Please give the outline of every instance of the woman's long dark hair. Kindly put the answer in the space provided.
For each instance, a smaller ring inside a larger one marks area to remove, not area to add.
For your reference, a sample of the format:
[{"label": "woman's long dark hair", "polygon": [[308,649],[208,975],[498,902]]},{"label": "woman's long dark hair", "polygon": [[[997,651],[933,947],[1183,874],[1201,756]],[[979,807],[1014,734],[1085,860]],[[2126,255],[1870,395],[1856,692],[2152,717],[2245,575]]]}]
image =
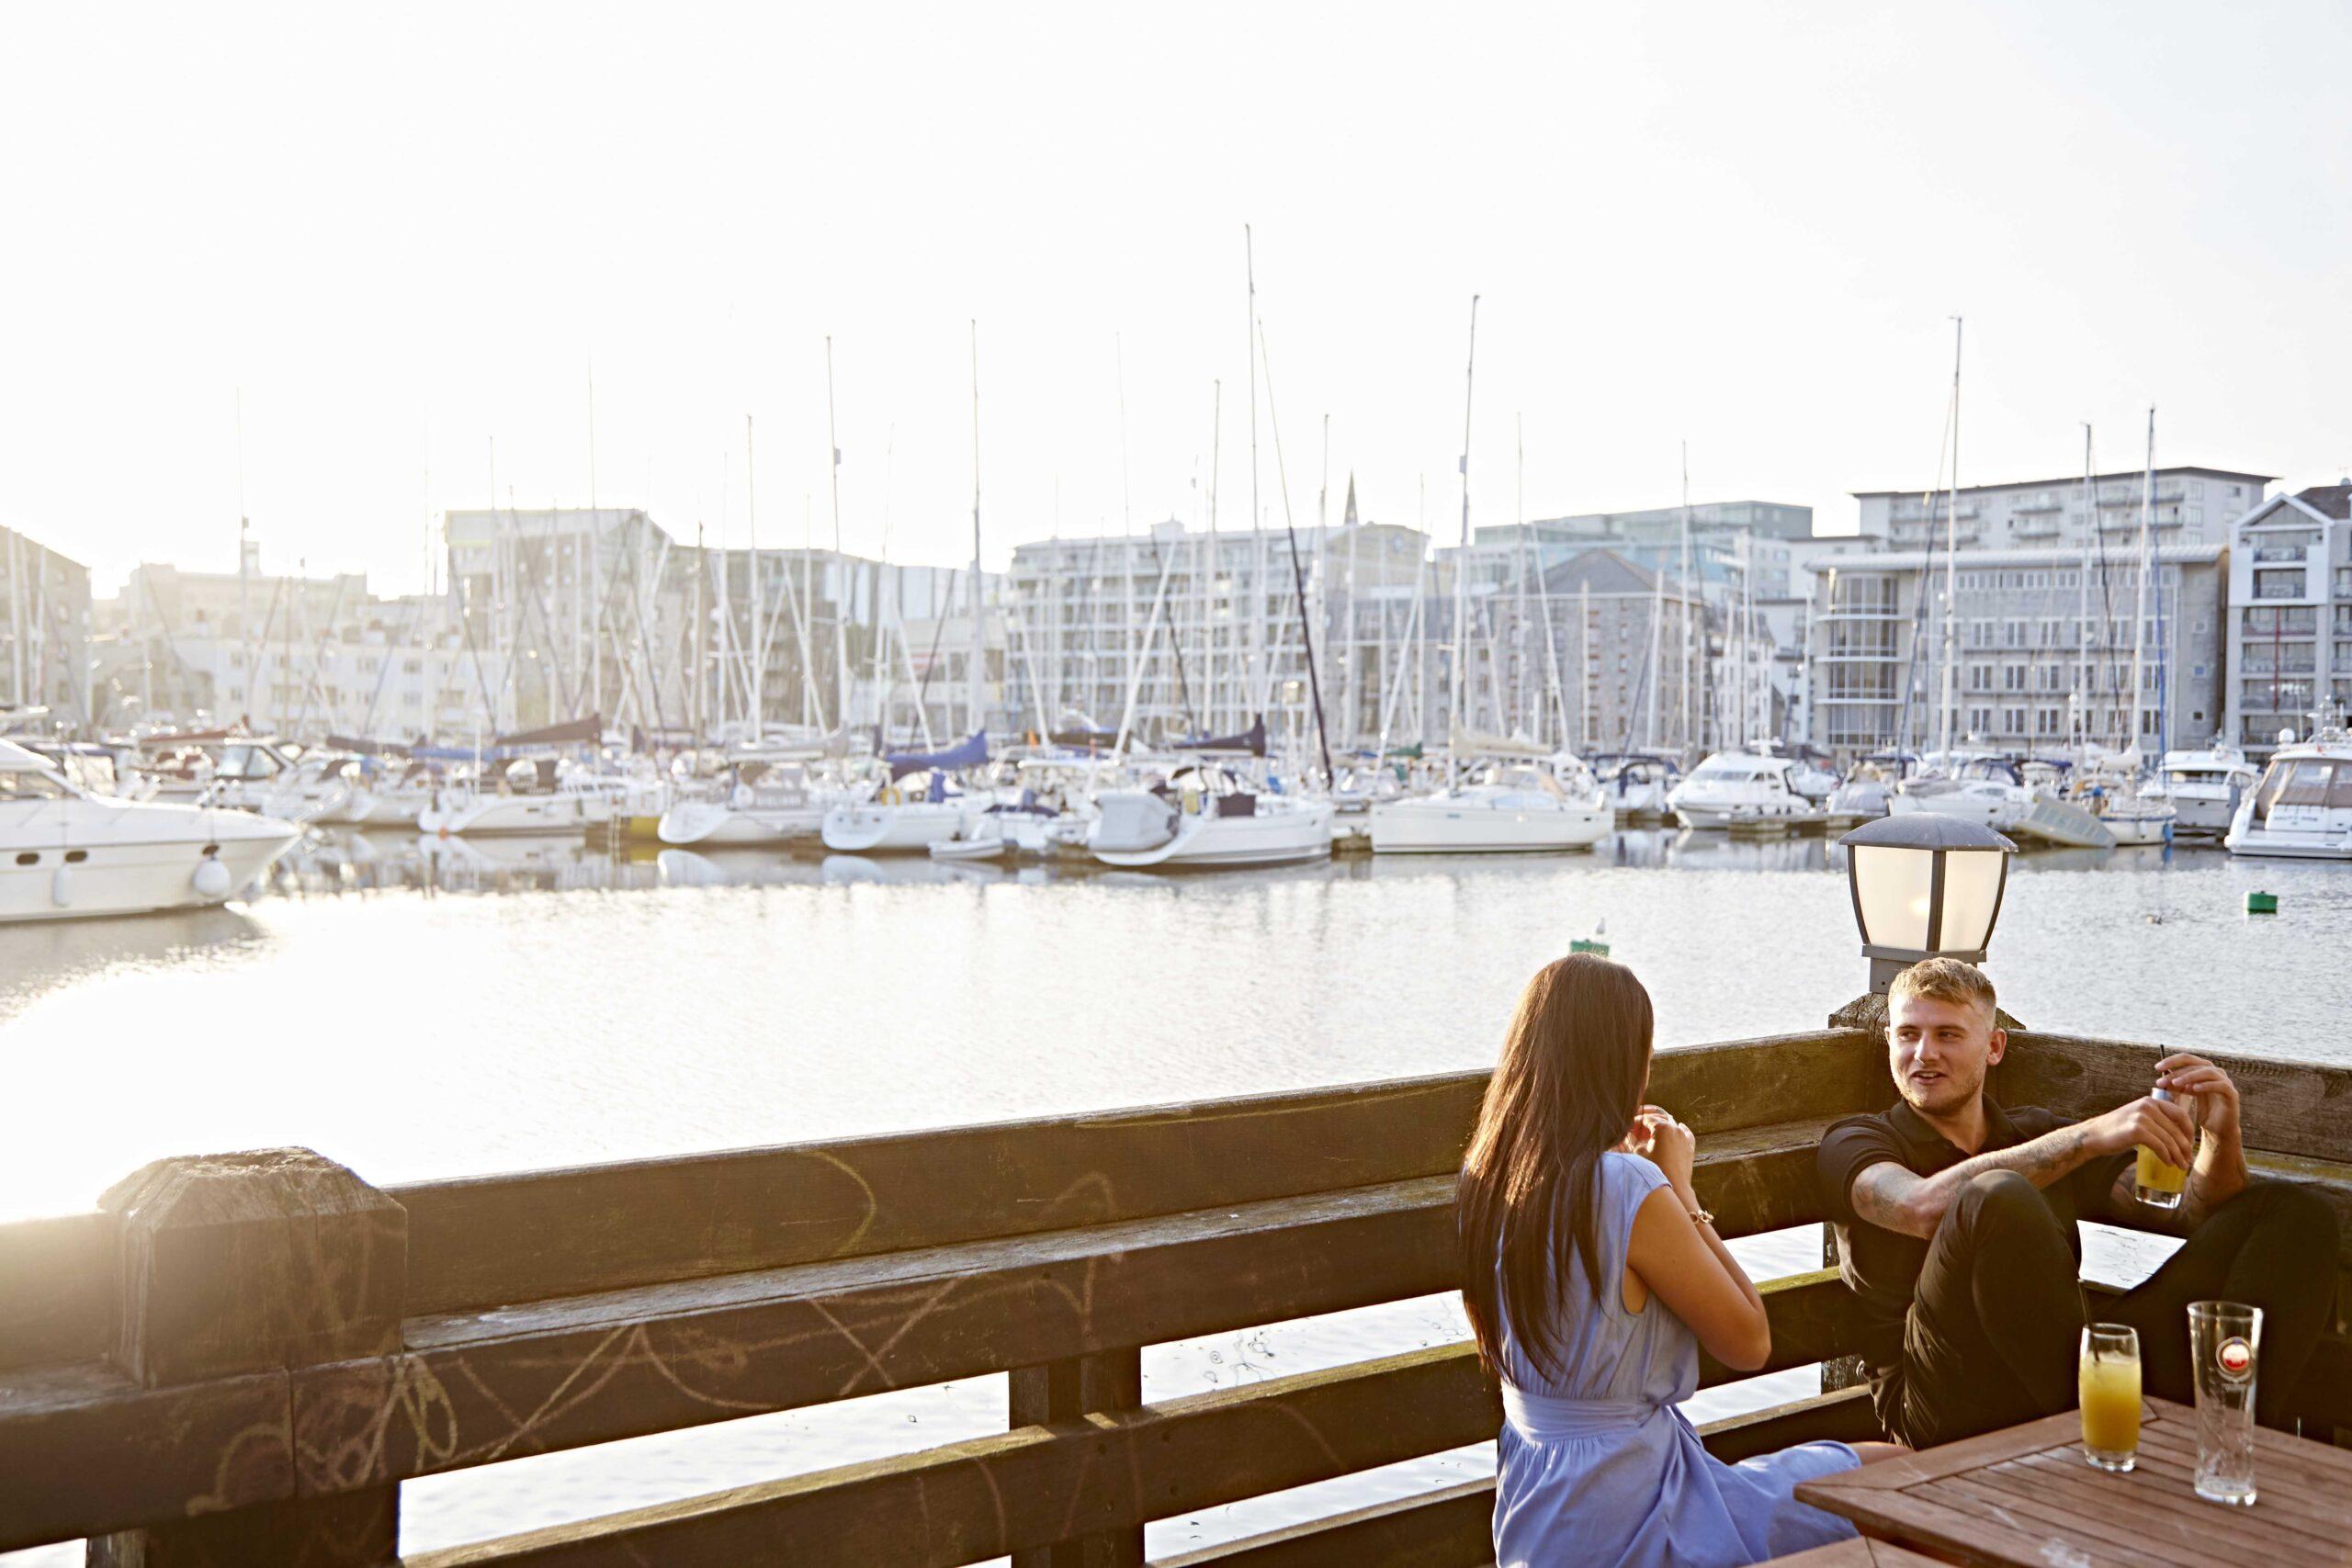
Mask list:
[{"label": "woman's long dark hair", "polygon": [[1561,1287],[1557,1266],[1572,1243],[1595,1299],[1617,1283],[1601,1280],[1596,1203],[1599,1159],[1627,1135],[1646,1089],[1653,1039],[1653,1010],[1647,992],[1628,968],[1593,954],[1575,954],[1546,964],[1528,984],[1506,1037],[1466,1152],[1457,1191],[1458,1242],[1465,1307],[1489,1372],[1501,1368],[1502,1322],[1507,1318],[1524,1355],[1546,1379],[1565,1376],[1555,1292]]}]

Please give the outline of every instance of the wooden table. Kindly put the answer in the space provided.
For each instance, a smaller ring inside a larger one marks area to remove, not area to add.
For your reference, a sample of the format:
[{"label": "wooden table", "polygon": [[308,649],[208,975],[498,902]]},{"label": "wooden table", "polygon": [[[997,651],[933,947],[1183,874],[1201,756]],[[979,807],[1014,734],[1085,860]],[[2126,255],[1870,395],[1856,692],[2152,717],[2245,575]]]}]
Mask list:
[{"label": "wooden table", "polygon": [[2352,1564],[2352,1452],[2259,1428],[2256,1433],[2257,1504],[2245,1509],[2207,1503],[2193,1493],[2195,1450],[2193,1413],[2187,1405],[2149,1398],[2134,1472],[2115,1475],[2092,1468],[2081,1456],[2079,1415],[2072,1412],[1805,1483],[1797,1488],[1797,1499],[1852,1519],[1867,1537],[1904,1544],[1959,1563],[2001,1568],[2103,1568],[2109,1565],[2211,1568],[2226,1564]]}]

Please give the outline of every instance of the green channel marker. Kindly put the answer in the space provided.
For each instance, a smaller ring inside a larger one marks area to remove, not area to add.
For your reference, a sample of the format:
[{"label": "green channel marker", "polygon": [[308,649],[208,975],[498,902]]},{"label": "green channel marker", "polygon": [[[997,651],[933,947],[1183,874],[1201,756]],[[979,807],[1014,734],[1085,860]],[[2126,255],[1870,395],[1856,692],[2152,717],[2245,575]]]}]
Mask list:
[{"label": "green channel marker", "polygon": [[2271,893],[2260,891],[2249,891],[2245,896],[2245,906],[2246,914],[2275,914],[2278,909],[2278,897]]}]

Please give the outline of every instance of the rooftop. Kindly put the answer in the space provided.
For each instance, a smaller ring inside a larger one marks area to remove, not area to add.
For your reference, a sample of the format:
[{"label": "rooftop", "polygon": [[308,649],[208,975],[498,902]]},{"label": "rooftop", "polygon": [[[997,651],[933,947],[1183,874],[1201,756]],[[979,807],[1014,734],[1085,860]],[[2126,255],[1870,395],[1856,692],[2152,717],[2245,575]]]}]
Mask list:
[{"label": "rooftop", "polygon": [[[2081,486],[2086,480],[2080,473],[2050,478],[1960,486],[1960,493],[1972,494],[2028,489],[2060,489]],[[2196,466],[2166,466],[2153,470],[2156,477],[2185,476],[2255,482],[2266,485],[2280,477]],[[1894,490],[1863,491],[1849,492],[1856,498],[1903,497],[1930,493],[1929,489],[1915,486]],[[2089,482],[2096,484],[2120,480],[2140,480],[2147,470],[2136,468],[2126,470],[2115,470],[2090,475]],[[1933,493],[1942,493],[1942,486],[1933,487]]]}]

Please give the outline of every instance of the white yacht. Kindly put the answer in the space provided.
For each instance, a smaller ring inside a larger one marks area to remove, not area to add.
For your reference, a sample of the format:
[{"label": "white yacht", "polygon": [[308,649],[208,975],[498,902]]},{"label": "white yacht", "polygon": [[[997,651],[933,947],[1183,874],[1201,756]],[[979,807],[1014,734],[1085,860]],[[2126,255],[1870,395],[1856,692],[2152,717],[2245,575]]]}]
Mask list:
[{"label": "white yacht", "polygon": [[1551,772],[1532,765],[1492,769],[1485,778],[1430,794],[1375,803],[1369,810],[1371,846],[1375,853],[1456,853],[1553,852],[1590,848],[1612,828],[1614,814],[1594,788],[1572,795]]},{"label": "white yacht", "polygon": [[430,802],[418,812],[417,826],[423,833],[440,836],[583,833],[605,802],[588,792],[562,788],[554,759],[512,762],[495,773],[488,788],[481,778],[435,786]]},{"label": "white yacht", "polygon": [[1908,756],[1890,753],[1863,757],[1830,794],[1825,803],[1832,829],[1843,830],[1889,814],[1890,800],[1910,762]]},{"label": "white yacht", "polygon": [[934,788],[917,781],[887,786],[871,799],[835,805],[823,812],[818,829],[825,849],[844,853],[925,852],[934,843],[961,837],[970,820],[984,812],[990,803],[987,795],[947,791],[944,774],[933,774]]},{"label": "white yacht", "polygon": [[1185,768],[1161,788],[1108,790],[1095,796],[1100,814],[1089,831],[1087,847],[1101,863],[1122,868],[1194,868],[1266,866],[1329,859],[1333,809],[1329,801],[1258,793],[1223,769]]},{"label": "white yacht", "polygon": [[737,765],[732,784],[720,797],[677,797],[660,816],[655,835],[664,845],[714,847],[776,846],[818,836],[831,802],[812,787],[804,765],[797,761],[775,764],[755,761]]},{"label": "white yacht", "polygon": [[301,752],[277,740],[258,739],[230,741],[220,747],[203,803],[260,813],[288,820],[308,823],[343,803],[350,792],[348,783],[340,775],[341,763],[354,760],[346,755]]},{"label": "white yacht", "polygon": [[2075,770],[2064,795],[2068,802],[2092,813],[2120,846],[2144,846],[2169,841],[2177,813],[2161,781],[2140,773],[2136,752],[2126,752],[2111,758],[2088,762]]},{"label": "white yacht", "polygon": [[1633,822],[1661,820],[1668,813],[1667,797],[1679,780],[1679,768],[1671,758],[1652,752],[1596,755],[1592,760],[1603,798],[1618,820]]},{"label": "white yacht", "polygon": [[117,915],[216,905],[240,894],[301,837],[297,824],[240,811],[174,803],[136,802],[90,794],[71,784],[45,760],[11,742],[0,741],[0,921]]},{"label": "white yacht", "polygon": [[1996,752],[1931,753],[1921,759],[1921,771],[1898,784],[1887,803],[1890,815],[1935,814],[1973,821],[2006,834],[2020,835],[2046,843],[2073,848],[2112,848],[2115,835],[2089,810],[2029,785],[2014,761]]},{"label": "white yacht", "polygon": [[372,771],[363,766],[351,792],[342,803],[322,813],[319,820],[332,824],[362,828],[416,827],[420,813],[434,802],[435,780],[428,765],[413,761],[396,773],[379,765]]},{"label": "white yacht", "polygon": [[2224,842],[2233,855],[2352,860],[2352,733],[2331,728],[2317,730],[2310,739],[2297,743],[2284,736],[2256,788],[2243,795]]},{"label": "white yacht", "polygon": [[1823,802],[1799,789],[1795,775],[1801,763],[1794,758],[1742,751],[1713,753],[1688,777],[1668,793],[1667,804],[1686,829],[1718,829],[1777,820],[1792,827],[1824,824],[1828,816]]},{"label": "white yacht", "polygon": [[2165,752],[2159,772],[2176,813],[2176,835],[2217,838],[2228,832],[2242,797],[2254,789],[2259,776],[2242,750],[2219,736],[2203,750],[2179,750]]}]

